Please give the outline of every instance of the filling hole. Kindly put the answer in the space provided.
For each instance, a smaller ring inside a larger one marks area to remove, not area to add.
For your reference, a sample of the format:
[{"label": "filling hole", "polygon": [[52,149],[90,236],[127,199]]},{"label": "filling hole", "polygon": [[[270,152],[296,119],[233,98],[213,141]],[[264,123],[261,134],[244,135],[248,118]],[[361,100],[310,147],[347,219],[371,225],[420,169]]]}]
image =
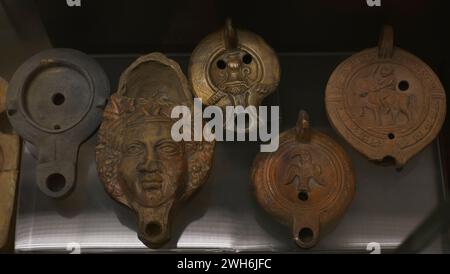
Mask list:
[{"label": "filling hole", "polygon": [[301,191],[298,195],[298,199],[302,201],[307,201],[309,198],[309,196],[307,192],[305,191]]},{"label": "filling hole", "polygon": [[249,64],[251,63],[253,59],[251,55],[249,54],[247,54],[243,56],[243,62],[248,65]]},{"label": "filling hole", "polygon": [[404,80],[402,81],[400,81],[398,85],[398,88],[402,91],[406,91],[408,90],[410,86],[408,81]]},{"label": "filling hole", "polygon": [[64,95],[60,93],[57,93],[52,96],[52,100],[53,104],[58,106],[63,104],[65,101],[65,97]]},{"label": "filling hole", "polygon": [[226,68],[226,65],[225,61],[221,60],[219,60],[216,65],[217,65],[218,68],[222,70]]}]

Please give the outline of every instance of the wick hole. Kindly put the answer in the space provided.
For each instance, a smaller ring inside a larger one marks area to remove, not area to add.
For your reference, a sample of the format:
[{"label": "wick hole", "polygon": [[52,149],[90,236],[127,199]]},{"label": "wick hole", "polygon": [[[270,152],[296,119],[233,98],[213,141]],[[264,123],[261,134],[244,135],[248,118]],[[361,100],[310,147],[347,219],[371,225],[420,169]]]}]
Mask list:
[{"label": "wick hole", "polygon": [[146,227],[145,231],[148,236],[151,237],[155,237],[161,234],[162,230],[161,225],[159,223],[155,222],[151,222],[147,224]]},{"label": "wick hole", "polygon": [[299,233],[299,240],[304,243],[309,243],[313,241],[314,235],[313,231],[309,228],[305,227],[307,228],[302,228]]},{"label": "wick hole", "polygon": [[46,184],[48,189],[53,192],[59,192],[64,188],[66,184],[66,180],[64,176],[58,173],[54,173],[56,174],[51,174],[51,175],[47,177]]}]

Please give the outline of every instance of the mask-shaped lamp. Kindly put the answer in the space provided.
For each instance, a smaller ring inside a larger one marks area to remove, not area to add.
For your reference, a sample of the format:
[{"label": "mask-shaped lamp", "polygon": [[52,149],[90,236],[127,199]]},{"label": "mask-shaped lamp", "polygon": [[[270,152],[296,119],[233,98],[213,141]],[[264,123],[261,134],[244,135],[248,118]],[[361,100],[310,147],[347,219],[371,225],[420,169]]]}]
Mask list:
[{"label": "mask-shaped lamp", "polygon": [[174,121],[171,117],[171,110],[177,105],[192,106],[192,96],[187,85],[187,81],[177,63],[158,53],[154,53],[140,58],[129,67],[122,75],[117,93],[112,96],[104,114],[103,121],[99,133],[99,141],[96,152],[99,176],[109,194],[117,201],[136,211],[138,218],[138,238],[150,248],[159,248],[170,239],[171,217],[175,208],[194,193],[206,180],[211,167],[214,150],[214,143],[204,142],[175,142],[170,134]]}]

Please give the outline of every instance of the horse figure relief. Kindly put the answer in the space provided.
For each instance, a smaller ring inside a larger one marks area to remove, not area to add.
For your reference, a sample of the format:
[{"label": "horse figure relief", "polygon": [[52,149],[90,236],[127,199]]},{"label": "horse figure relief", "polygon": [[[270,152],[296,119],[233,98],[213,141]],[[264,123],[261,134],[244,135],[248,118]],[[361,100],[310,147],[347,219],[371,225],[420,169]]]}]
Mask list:
[{"label": "horse figure relief", "polygon": [[366,77],[360,78],[357,83],[356,93],[361,103],[359,117],[368,117],[368,111],[371,112],[377,125],[377,126],[394,125],[401,124],[400,116],[404,115],[407,124],[413,120],[413,115],[412,108],[415,108],[416,97],[413,93],[409,92],[409,84],[405,81],[398,81],[393,67],[389,65],[378,65],[372,74]]},{"label": "horse figure relief", "polygon": [[396,168],[402,168],[410,159],[428,146],[436,138],[444,123],[446,115],[446,93],[443,86],[438,77],[430,67],[416,56],[407,51],[395,46],[394,30],[392,26],[384,26],[377,46],[363,50],[353,55],[339,64],[330,77],[325,94],[325,104],[328,118],[333,128],[354,148],[372,161],[386,163],[386,159],[395,159]]}]

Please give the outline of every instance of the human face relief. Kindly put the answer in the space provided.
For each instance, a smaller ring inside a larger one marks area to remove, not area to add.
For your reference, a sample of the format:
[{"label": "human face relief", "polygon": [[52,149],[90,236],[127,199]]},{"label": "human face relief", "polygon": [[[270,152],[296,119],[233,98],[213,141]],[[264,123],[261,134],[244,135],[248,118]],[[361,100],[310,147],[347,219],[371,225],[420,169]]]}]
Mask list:
[{"label": "human face relief", "polygon": [[211,79],[214,85],[224,92],[234,95],[240,94],[245,92],[250,88],[251,84],[254,80],[253,78],[257,75],[253,72],[257,70],[256,63],[251,54],[239,49],[228,50],[216,58],[211,66],[210,73]]},{"label": "human face relief", "polygon": [[171,137],[171,129],[172,123],[168,122],[151,122],[139,125],[132,128],[127,128],[124,136],[122,147],[122,156],[118,170],[121,185],[129,199],[136,201],[140,205],[146,207],[157,207],[175,197],[178,190],[187,181],[187,161],[185,157],[184,147],[183,143],[173,141]]}]

